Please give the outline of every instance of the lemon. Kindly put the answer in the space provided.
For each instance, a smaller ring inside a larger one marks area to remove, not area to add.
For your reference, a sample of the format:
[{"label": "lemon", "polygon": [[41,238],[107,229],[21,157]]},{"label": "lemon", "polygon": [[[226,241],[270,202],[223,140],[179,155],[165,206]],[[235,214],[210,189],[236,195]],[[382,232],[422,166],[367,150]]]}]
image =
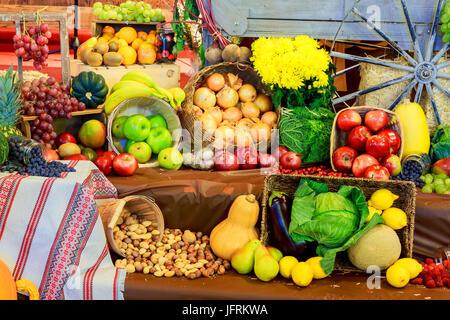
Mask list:
[{"label": "lemon", "polygon": [[383,211],[382,217],[384,220],[386,225],[390,227],[395,230],[401,229],[407,225],[407,218],[406,213],[402,210],[401,209],[392,207]]},{"label": "lemon", "polygon": [[320,279],[325,278],[328,274],[325,273],[320,263],[320,262],[323,258],[319,256],[315,257],[313,257],[307,260],[306,263],[308,263],[312,269],[313,271],[313,278],[316,279]]},{"label": "lemon", "polygon": [[368,205],[369,214],[365,220],[364,222],[366,223],[370,221],[375,213],[380,214],[378,215],[382,215],[382,210],[374,208],[375,207],[369,206]]},{"label": "lemon", "polygon": [[308,286],[310,284],[313,279],[313,271],[311,267],[308,263],[304,262],[300,262],[296,264],[292,270],[291,276],[294,283],[299,286],[304,287]]},{"label": "lemon", "polygon": [[394,287],[399,288],[401,288],[407,285],[410,279],[410,274],[408,270],[401,266],[396,264],[395,264],[390,267],[387,270],[386,274],[386,278],[389,284]]},{"label": "lemon", "polygon": [[285,256],[279,261],[280,273],[283,277],[288,279],[291,277],[291,273],[293,268],[298,262],[298,261],[295,257],[291,256]]},{"label": "lemon", "polygon": [[414,259],[410,258],[404,258],[397,260],[394,264],[402,267],[409,271],[410,275],[411,280],[412,279],[418,276],[422,270],[423,268],[421,264]]},{"label": "lemon", "polygon": [[380,210],[384,210],[390,208],[393,204],[394,201],[400,197],[394,194],[389,190],[387,189],[379,189],[373,193],[370,199],[370,203],[369,205],[375,208]]}]

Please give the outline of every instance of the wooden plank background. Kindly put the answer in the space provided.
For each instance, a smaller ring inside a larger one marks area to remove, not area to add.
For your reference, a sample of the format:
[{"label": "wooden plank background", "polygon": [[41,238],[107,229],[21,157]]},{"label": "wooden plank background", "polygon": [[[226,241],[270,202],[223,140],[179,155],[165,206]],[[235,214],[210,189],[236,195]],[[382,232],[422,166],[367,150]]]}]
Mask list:
[{"label": "wooden plank background", "polygon": [[[42,6],[43,4],[43,0],[1,0],[0,5],[35,5]],[[172,9],[175,0],[143,0],[144,2],[149,3],[154,7],[157,8]],[[74,5],[74,0],[47,0],[44,5],[53,6],[69,6]],[[79,0],[78,5],[82,7],[91,7],[97,0]],[[113,0],[101,1],[99,2],[117,5],[125,1],[123,0]]]}]

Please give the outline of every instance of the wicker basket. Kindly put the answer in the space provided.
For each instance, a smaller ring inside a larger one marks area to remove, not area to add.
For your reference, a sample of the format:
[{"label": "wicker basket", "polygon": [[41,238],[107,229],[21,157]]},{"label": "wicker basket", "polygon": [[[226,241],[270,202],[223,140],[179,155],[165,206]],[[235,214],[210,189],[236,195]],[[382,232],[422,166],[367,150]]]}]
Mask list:
[{"label": "wicker basket", "polygon": [[[111,149],[117,154],[124,152],[124,148],[123,144],[127,140],[113,137],[112,130],[113,123],[115,119],[121,116],[130,116],[135,114],[139,114],[147,117],[148,116],[156,114],[160,114],[166,120],[168,129],[172,134],[172,147],[179,149],[181,141],[181,124],[176,112],[174,110],[168,103],[161,99],[153,97],[136,97],[124,101],[119,104],[108,117],[107,130],[107,140]],[[153,154],[150,160],[145,163],[139,163],[139,167],[155,167],[159,166],[157,154]]]},{"label": "wicker basket", "polygon": [[117,246],[114,240],[113,230],[117,223],[117,221],[124,209],[128,209],[131,213],[136,215],[139,217],[144,217],[148,220],[150,220],[154,223],[157,223],[159,232],[162,234],[164,233],[164,218],[160,209],[153,199],[149,197],[140,195],[132,195],[134,196],[129,196],[109,202],[99,207],[99,211],[110,248],[112,250],[120,256],[125,257],[124,255]]},{"label": "wicker basket", "polygon": [[[394,203],[394,206],[403,210],[407,216],[407,226],[397,231],[402,247],[401,257],[412,257],[415,214],[416,188],[413,182],[351,178],[327,177],[323,177],[303,175],[279,175],[271,175],[265,178],[261,203],[262,210],[260,239],[267,245],[270,239],[269,214],[270,207],[268,201],[272,191],[278,191],[285,192],[287,196],[293,198],[295,192],[301,179],[308,179],[327,184],[330,192],[337,192],[341,185],[355,186],[361,189],[367,199],[378,189],[385,188],[400,196]],[[335,267],[335,271],[352,272],[363,272],[351,264],[347,256],[347,252],[339,252],[336,258]]]},{"label": "wicker basket", "polygon": [[198,135],[194,135],[194,123],[201,120],[195,114],[193,110],[193,99],[195,91],[206,81],[207,77],[214,73],[231,73],[239,76],[243,81],[243,83],[250,83],[257,89],[258,93],[262,93],[271,96],[271,94],[266,86],[262,83],[261,79],[257,73],[249,64],[225,62],[206,67],[201,70],[192,77],[186,85],[184,89],[186,97],[182,105],[182,110],[179,115],[182,126],[184,128],[189,132],[195,145],[202,145],[202,147],[208,147],[214,140],[214,138],[207,134],[205,130],[202,129],[202,137],[198,137]]},{"label": "wicker basket", "polygon": [[[389,118],[388,125],[384,128],[394,130],[401,138],[401,143],[400,147],[395,154],[401,159],[403,151],[403,132],[401,124],[397,115],[392,111],[379,108],[370,107],[362,106],[357,107],[353,107],[351,108],[359,113],[363,119],[366,113],[373,110],[381,110],[387,113]],[[337,120],[341,112],[342,112],[348,109],[343,109],[336,114],[333,124],[330,139],[330,159],[332,159],[333,152],[340,147],[347,145],[347,139],[349,132],[341,131],[337,126]],[[333,161],[331,161],[332,170],[337,171],[334,166]]]}]

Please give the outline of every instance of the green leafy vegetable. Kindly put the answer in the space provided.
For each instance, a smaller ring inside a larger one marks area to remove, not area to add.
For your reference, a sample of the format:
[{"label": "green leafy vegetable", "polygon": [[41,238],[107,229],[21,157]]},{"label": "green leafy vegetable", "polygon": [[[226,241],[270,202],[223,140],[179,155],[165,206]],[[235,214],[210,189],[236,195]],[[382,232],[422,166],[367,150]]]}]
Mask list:
[{"label": "green leafy vegetable", "polygon": [[324,258],[321,261],[321,265],[325,272],[329,274],[333,271],[336,254],[341,251],[345,250],[351,246],[363,235],[374,226],[379,223],[385,223],[380,215],[375,214],[367,225],[363,224],[369,213],[363,192],[358,187],[345,186],[341,186],[337,193],[329,192],[326,184],[306,179],[301,179],[294,198],[291,215],[291,222],[289,226],[289,233],[295,242],[302,241],[315,241],[319,244],[315,252]]},{"label": "green leafy vegetable", "polygon": [[450,125],[440,125],[435,132],[431,141],[430,154],[433,162],[445,158],[450,157]]},{"label": "green leafy vegetable", "polygon": [[280,145],[285,146],[290,150],[302,155],[302,162],[306,163],[321,162],[325,162],[329,161],[329,152],[323,152],[329,150],[330,146],[330,138],[332,126],[335,115],[332,111],[321,107],[315,109],[304,107],[297,107],[293,109],[284,109],[280,119],[279,128],[279,133]]}]

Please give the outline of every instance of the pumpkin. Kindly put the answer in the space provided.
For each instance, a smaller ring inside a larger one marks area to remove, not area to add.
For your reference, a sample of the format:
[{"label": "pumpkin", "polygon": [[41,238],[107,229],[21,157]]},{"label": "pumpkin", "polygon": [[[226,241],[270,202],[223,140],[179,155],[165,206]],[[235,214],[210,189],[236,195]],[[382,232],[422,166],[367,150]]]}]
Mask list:
[{"label": "pumpkin", "polygon": [[233,253],[241,248],[250,241],[258,238],[258,232],[255,227],[259,214],[259,206],[258,202],[253,194],[249,194],[247,195],[239,195],[234,201],[229,211],[227,218],[214,227],[210,235],[210,245],[215,255],[223,259],[230,260]]},{"label": "pumpkin", "polygon": [[0,260],[0,300],[17,300],[17,298],[16,285],[12,277],[12,275],[9,269],[6,265],[5,263]]},{"label": "pumpkin", "polygon": [[83,71],[77,76],[72,80],[72,94],[79,102],[83,102],[87,108],[95,108],[100,105],[104,103],[109,90],[108,86],[106,84],[104,77],[92,71]]}]

